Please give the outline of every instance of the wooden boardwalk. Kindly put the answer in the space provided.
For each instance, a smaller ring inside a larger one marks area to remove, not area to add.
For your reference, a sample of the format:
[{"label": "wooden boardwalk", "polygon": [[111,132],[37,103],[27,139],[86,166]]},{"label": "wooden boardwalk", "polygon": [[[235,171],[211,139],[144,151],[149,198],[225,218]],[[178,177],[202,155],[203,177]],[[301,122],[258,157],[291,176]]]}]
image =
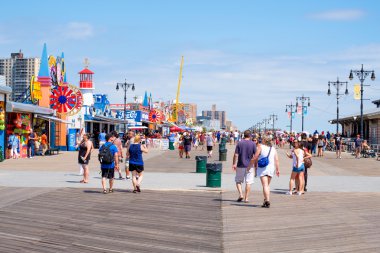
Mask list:
[{"label": "wooden boardwalk", "polygon": [[223,239],[225,252],[380,252],[380,193],[308,193],[302,196],[286,196],[281,191],[276,194],[272,193],[271,208],[261,208],[262,200],[262,193],[255,192],[253,196],[254,203],[240,204],[234,201],[237,197],[235,192],[223,194],[222,206],[223,220]]},{"label": "wooden boardwalk", "polygon": [[380,252],[380,193],[309,193],[303,196],[285,196],[282,191],[272,192],[271,209],[260,208],[262,198],[260,192],[253,192],[250,203],[236,203],[236,192],[200,191],[145,191],[140,194],[122,191],[104,195],[98,189],[0,188],[0,252]]},{"label": "wooden boardwalk", "polygon": [[178,192],[148,191],[138,194],[122,191],[104,195],[97,190],[63,189],[46,191],[39,189],[28,189],[30,198],[26,199],[20,195],[19,202],[15,193],[25,194],[25,189],[13,188],[0,188],[2,206],[0,210],[0,252],[222,252],[221,236],[222,232],[222,223],[220,205],[220,201],[212,201],[216,198],[220,198],[220,193],[216,192]]}]

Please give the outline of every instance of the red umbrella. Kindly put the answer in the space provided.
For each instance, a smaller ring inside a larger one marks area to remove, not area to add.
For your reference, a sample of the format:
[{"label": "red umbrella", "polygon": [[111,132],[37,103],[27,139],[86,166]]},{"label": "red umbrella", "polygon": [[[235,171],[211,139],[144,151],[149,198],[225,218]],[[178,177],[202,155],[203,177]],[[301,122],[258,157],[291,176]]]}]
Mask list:
[{"label": "red umbrella", "polygon": [[184,130],[178,127],[174,126],[170,127],[170,132],[180,132],[184,131]]}]

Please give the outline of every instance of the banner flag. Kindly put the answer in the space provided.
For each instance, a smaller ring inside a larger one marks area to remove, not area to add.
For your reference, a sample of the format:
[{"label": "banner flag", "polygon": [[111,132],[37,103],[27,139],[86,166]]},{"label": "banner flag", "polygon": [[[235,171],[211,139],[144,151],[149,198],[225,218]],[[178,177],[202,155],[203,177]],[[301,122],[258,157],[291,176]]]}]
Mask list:
[{"label": "banner flag", "polygon": [[355,84],[354,87],[354,99],[356,100],[360,100],[361,95],[360,93],[360,89],[361,89],[359,84]]},{"label": "banner flag", "polygon": [[307,115],[307,106],[304,106],[303,110],[303,114],[306,115]]},{"label": "banner flag", "polygon": [[296,118],[295,117],[295,112],[292,112],[292,119]]},{"label": "banner flag", "polygon": [[286,113],[288,114],[288,118],[290,119],[292,113],[290,112]]}]

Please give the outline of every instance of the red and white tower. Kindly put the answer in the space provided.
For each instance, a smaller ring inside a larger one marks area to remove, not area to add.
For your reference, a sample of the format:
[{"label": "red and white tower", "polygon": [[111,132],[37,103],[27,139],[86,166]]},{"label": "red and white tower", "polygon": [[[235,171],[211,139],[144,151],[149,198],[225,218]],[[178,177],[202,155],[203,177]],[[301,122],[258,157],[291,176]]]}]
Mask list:
[{"label": "red and white tower", "polygon": [[91,106],[94,104],[93,93],[94,88],[93,85],[93,74],[95,73],[88,69],[88,61],[89,60],[85,59],[85,68],[81,71],[79,72],[80,78],[80,80],[79,87],[82,93],[83,97],[83,105],[86,106]]}]

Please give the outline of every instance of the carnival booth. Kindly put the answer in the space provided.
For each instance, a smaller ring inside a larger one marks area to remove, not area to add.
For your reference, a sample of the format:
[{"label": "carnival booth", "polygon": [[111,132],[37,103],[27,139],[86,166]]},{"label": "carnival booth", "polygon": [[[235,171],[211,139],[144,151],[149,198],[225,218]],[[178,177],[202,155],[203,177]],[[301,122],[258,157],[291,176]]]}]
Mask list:
[{"label": "carnival booth", "polygon": [[5,111],[6,111],[7,96],[11,94],[12,90],[10,87],[4,86],[0,86],[0,162],[4,160],[5,158],[6,146],[5,144],[7,143],[6,136],[6,130],[5,132],[6,126],[6,115]]},{"label": "carnival booth", "polygon": [[[33,118],[38,116],[45,117],[52,117],[54,112],[52,109],[35,105],[29,104],[20,103],[11,101],[8,101],[6,105],[7,118],[6,121],[6,137],[10,136],[12,133],[17,135],[20,140],[19,155],[23,158],[27,157],[27,141],[30,131],[33,127]],[[9,157],[9,154],[6,156]]]}]

